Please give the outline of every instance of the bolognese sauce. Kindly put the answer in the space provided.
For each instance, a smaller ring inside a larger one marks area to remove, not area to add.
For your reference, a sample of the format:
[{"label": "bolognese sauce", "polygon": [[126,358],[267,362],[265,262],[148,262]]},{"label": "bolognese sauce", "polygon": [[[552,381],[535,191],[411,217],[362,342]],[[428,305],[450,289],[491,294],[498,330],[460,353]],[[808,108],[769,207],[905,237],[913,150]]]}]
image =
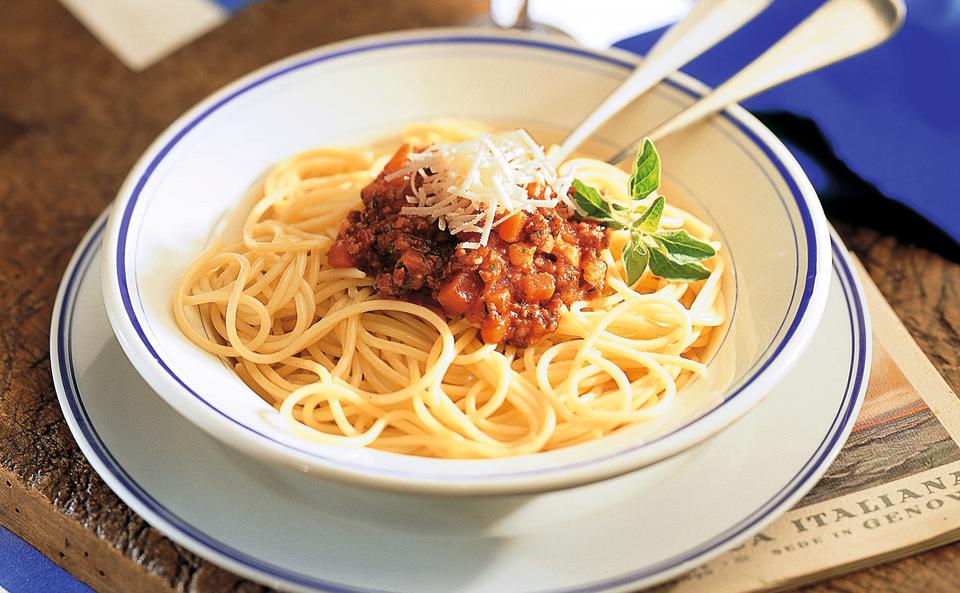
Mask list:
[{"label": "bolognese sauce", "polygon": [[[472,232],[455,237],[425,217],[400,213],[414,189],[409,175],[391,176],[406,160],[412,148],[403,145],[375,180],[362,190],[363,210],[351,212],[340,228],[338,235],[327,256],[333,267],[355,267],[374,276],[376,289],[383,295],[438,307],[449,317],[462,316],[479,328],[484,343],[507,343],[521,347],[532,345],[557,329],[562,306],[601,295],[607,268],[599,253],[607,247],[606,227],[596,222],[577,219],[571,209],[562,203],[553,208],[538,208],[531,212],[498,213],[497,224],[485,245],[466,250],[460,243],[477,238]],[[539,188],[529,185],[527,192],[536,193]]]}]

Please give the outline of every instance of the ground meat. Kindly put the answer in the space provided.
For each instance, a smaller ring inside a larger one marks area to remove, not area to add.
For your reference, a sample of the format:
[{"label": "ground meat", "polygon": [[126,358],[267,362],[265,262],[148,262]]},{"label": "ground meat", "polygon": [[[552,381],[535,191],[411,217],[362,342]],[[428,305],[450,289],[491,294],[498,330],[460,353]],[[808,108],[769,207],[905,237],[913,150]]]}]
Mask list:
[{"label": "ground meat", "polygon": [[406,197],[410,192],[408,175],[387,182],[384,177],[402,166],[410,149],[405,145],[397,152],[378,177],[361,191],[364,208],[350,213],[340,226],[338,237],[328,253],[329,264],[334,267],[356,267],[374,276],[377,290],[385,296],[407,298],[420,302],[425,298],[432,299],[432,292],[440,288],[441,274],[459,241],[425,217],[400,215],[400,209],[407,204]]},{"label": "ground meat", "polygon": [[541,208],[532,213],[516,212],[497,226],[486,245],[473,250],[456,247],[459,242],[476,240],[476,235],[451,235],[426,218],[399,214],[411,192],[408,176],[388,181],[383,177],[401,167],[410,151],[409,147],[402,147],[377,179],[362,191],[363,210],[351,213],[340,228],[339,235],[329,253],[329,262],[336,267],[356,267],[375,276],[376,289],[382,294],[416,302],[439,305],[449,317],[464,316],[480,329],[485,343],[505,342],[521,347],[534,344],[557,328],[561,306],[600,295],[603,289],[606,266],[599,254],[607,245],[606,228],[597,223],[576,219],[571,211],[562,204],[555,209]]},{"label": "ground meat", "polygon": [[516,213],[492,233],[486,246],[468,250],[456,248],[442,276],[446,284],[437,293],[436,298],[447,313],[462,313],[470,322],[480,326],[482,339],[488,343],[506,342],[518,346],[534,344],[557,328],[561,306],[598,296],[603,288],[606,266],[599,256],[607,244],[605,228],[597,223],[577,220],[563,204],[554,209],[541,208],[532,213]]}]

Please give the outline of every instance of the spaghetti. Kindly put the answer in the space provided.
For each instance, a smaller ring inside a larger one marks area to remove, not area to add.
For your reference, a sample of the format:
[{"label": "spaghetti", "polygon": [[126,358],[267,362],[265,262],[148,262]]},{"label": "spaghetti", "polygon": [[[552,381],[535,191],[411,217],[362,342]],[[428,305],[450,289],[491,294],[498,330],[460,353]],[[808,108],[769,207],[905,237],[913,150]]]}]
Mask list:
[{"label": "spaghetti", "polygon": [[[624,426],[652,418],[668,407],[686,382],[705,371],[705,358],[726,317],[720,287],[725,265],[721,256],[705,260],[710,277],[696,282],[666,281],[647,270],[633,286],[627,284],[621,254],[628,231],[606,230],[610,246],[600,254],[607,268],[601,295],[562,307],[556,330],[531,346],[485,343],[478,328],[463,317],[446,319],[429,306],[382,297],[370,276],[355,268],[331,267],[327,255],[347,214],[359,208],[361,191],[376,178],[390,157],[368,148],[321,148],[300,153],[276,166],[264,179],[262,196],[248,214],[238,243],[210,245],[186,272],[175,293],[173,310],[180,329],[199,347],[222,358],[246,384],[287,418],[293,430],[307,439],[329,444],[368,447],[397,453],[447,458],[499,457],[535,453],[597,439]],[[578,157],[558,167],[560,176],[572,173],[615,200],[626,200],[627,173],[600,161]],[[473,138],[484,129],[470,122],[442,121],[412,126],[403,133],[403,141],[416,147]],[[692,236],[709,241],[713,229],[692,215],[668,204],[659,223],[661,229],[686,231]]]}]

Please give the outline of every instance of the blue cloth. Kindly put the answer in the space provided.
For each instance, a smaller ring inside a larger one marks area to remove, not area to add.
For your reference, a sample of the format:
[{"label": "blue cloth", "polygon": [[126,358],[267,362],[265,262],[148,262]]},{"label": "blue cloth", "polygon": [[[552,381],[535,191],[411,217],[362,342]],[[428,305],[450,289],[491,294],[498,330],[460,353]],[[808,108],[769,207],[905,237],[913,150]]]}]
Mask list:
[{"label": "blue cloth", "polygon": [[76,579],[23,540],[4,528],[0,526],[0,587],[12,593],[95,593],[92,589]]},{"label": "blue cloth", "polygon": [[236,12],[248,5],[258,0],[207,0],[216,5],[222,9],[230,13]]},{"label": "blue cloth", "polygon": [[[869,189],[908,206],[960,243],[960,15],[960,0],[909,0],[905,25],[893,39],[873,50],[782,85],[749,100],[743,104],[784,138],[810,176],[829,210],[833,199],[869,194]],[[682,70],[714,86],[730,77],[816,8],[824,0],[778,0],[753,21]],[[615,45],[644,54],[664,30],[658,30],[622,41]],[[870,208],[877,195],[868,195],[850,214]],[[895,217],[883,204],[876,207]]]}]

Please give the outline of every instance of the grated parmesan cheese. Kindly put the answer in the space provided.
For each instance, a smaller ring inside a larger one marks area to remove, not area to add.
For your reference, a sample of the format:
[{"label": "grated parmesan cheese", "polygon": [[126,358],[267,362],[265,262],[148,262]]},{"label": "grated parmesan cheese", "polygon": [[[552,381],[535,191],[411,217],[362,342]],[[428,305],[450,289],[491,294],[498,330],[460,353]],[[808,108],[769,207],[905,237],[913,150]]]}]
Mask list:
[{"label": "grated parmesan cheese", "polygon": [[[481,135],[477,138],[455,143],[433,145],[421,152],[410,154],[406,166],[386,176],[387,181],[409,174],[412,194],[406,198],[411,205],[401,209],[401,214],[426,216],[437,222],[439,228],[454,235],[465,232],[480,233],[479,240],[460,243],[463,248],[472,249],[487,244],[492,229],[508,216],[495,220],[499,211],[508,214],[520,211],[532,212],[540,207],[554,207],[562,200],[572,206],[567,196],[574,174],[560,176],[546,157],[542,148],[522,128],[514,131]],[[530,197],[527,188],[531,183],[542,188],[541,196],[538,200]]]}]

